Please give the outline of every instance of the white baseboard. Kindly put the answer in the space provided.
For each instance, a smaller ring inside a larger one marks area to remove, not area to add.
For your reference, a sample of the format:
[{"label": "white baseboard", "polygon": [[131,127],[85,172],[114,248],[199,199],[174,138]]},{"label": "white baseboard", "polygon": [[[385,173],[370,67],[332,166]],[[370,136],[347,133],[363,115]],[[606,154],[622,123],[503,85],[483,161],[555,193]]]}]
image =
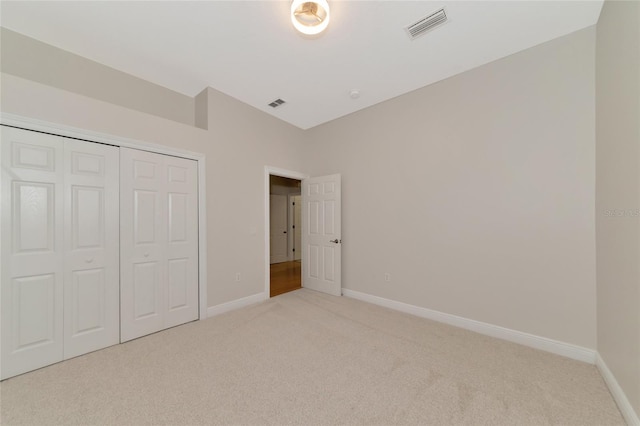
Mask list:
[{"label": "white baseboard", "polygon": [[343,295],[349,297],[432,320],[472,331],[545,351],[592,364],[596,363],[596,351],[591,349],[506,328],[457,316],[376,296],[347,289],[343,289]]},{"label": "white baseboard", "polygon": [[252,295],[238,299],[228,302],[213,306],[207,308],[207,317],[211,317],[217,315],[247,306],[264,301],[265,300],[265,296],[263,292]]},{"label": "white baseboard", "polygon": [[597,354],[596,361],[596,365],[609,389],[617,405],[625,420],[629,426],[640,426],[640,418],[632,406],[624,392],[618,383],[615,377],[599,354]]}]

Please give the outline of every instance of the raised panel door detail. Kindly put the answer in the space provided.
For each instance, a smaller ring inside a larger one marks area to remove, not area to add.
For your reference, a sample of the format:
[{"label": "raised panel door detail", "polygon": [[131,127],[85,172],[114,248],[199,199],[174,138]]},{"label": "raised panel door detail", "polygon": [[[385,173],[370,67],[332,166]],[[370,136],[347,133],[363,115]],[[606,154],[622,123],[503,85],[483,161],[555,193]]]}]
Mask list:
[{"label": "raised panel door detail", "polygon": [[14,342],[13,351],[20,351],[52,343],[54,339],[54,330],[56,325],[55,310],[55,274],[45,274],[43,275],[17,278],[13,280],[12,292],[13,296],[13,319],[12,317]]},{"label": "raised panel door detail", "polygon": [[55,171],[55,153],[54,148],[28,144],[17,142],[12,143],[13,159],[12,166],[15,168],[23,168],[40,170],[45,171]]},{"label": "raised panel door detail", "polygon": [[42,251],[54,251],[55,230],[54,205],[55,189],[53,184],[13,181],[12,198],[14,224],[13,229],[14,253]]},{"label": "raised panel door detail", "polygon": [[328,281],[334,281],[334,277],[335,259],[334,254],[335,256],[335,248],[330,246],[324,246],[323,249],[323,258],[324,274],[323,278]]},{"label": "raised panel door detail", "polygon": [[73,186],[72,191],[73,237],[74,249],[98,248],[103,246],[104,232],[104,190],[101,188]]},{"label": "raised panel door detail", "polygon": [[105,268],[92,269],[73,272],[73,307],[68,307],[73,309],[73,336],[102,330],[105,325]]},{"label": "raised panel door detail", "polygon": [[156,176],[156,164],[152,162],[137,160],[133,160],[134,178],[137,179],[154,179]]},{"label": "raised panel door detail", "polygon": [[89,154],[84,152],[71,152],[71,156],[72,174],[80,175],[97,176],[101,177],[104,176],[105,166],[105,158],[100,155]]},{"label": "raised panel door detail", "polygon": [[167,169],[168,171],[168,181],[174,183],[183,183],[187,182],[187,169],[182,167],[174,166],[169,165]]},{"label": "raised panel door detail", "polygon": [[157,303],[158,299],[158,266],[157,262],[146,262],[142,263],[134,264],[133,282],[134,290],[134,319],[138,320],[147,317],[158,314],[158,307]]},{"label": "raised panel door detail", "polygon": [[156,200],[157,194],[156,192],[140,190],[134,190],[134,240],[136,244],[152,243],[156,241],[155,231],[156,225]]},{"label": "raised panel door detail", "polygon": [[335,191],[335,183],[333,182],[327,182],[323,184],[323,194],[327,195],[329,194],[333,194]]},{"label": "raised panel door detail", "polygon": [[179,242],[187,240],[187,194],[169,193],[168,198],[169,228],[169,242]]},{"label": "raised panel door detail", "polygon": [[187,295],[189,279],[188,272],[189,261],[186,257],[182,259],[171,259],[168,263],[168,275],[169,295],[168,306],[169,310],[172,310],[184,307],[187,303]]},{"label": "raised panel door detail", "polygon": [[64,187],[65,201],[65,226],[64,319],[64,358],[66,359],[119,343],[119,330],[120,302],[119,298],[120,210],[119,182],[120,178],[119,148],[111,146],[67,139],[64,143],[65,151],[64,163],[65,183]]},{"label": "raised panel door detail", "polygon": [[2,141],[0,145],[2,165],[2,193],[6,197],[2,204],[2,233],[7,237],[2,240],[2,309],[2,367],[1,378],[6,378],[116,343],[118,338],[119,294],[119,233],[119,148],[2,126]]},{"label": "raised panel door detail", "polygon": [[163,171],[159,180],[161,189],[166,195],[169,206],[167,221],[163,226],[168,227],[164,248],[166,259],[165,264],[166,272],[164,310],[164,327],[171,327],[197,319],[199,311],[198,284],[198,197],[197,162],[190,160],[168,156],[162,156]]},{"label": "raised panel door detail", "polygon": [[308,208],[308,233],[313,235],[320,233],[319,208],[319,202],[315,201],[307,202]]},{"label": "raised panel door detail", "polygon": [[335,226],[334,228],[335,220],[335,201],[331,200],[323,202],[324,213],[323,216],[323,223],[324,221],[323,227],[324,235],[329,236],[333,236],[335,233]]},{"label": "raised panel door detail", "polygon": [[134,170],[133,174],[121,175],[121,306],[121,341],[126,341],[194,320],[198,318],[198,254],[197,163],[191,160],[127,148],[120,148],[122,170]]},{"label": "raised panel door detail", "polygon": [[310,245],[308,249],[309,255],[309,263],[308,267],[309,273],[309,277],[315,278],[319,278],[319,271],[320,251],[318,245]]},{"label": "raised panel door detail", "polygon": [[318,195],[320,192],[320,186],[321,185],[313,183],[315,184],[310,184],[308,187],[308,195],[312,196],[314,195]]},{"label": "raised panel door detail", "polygon": [[341,285],[341,178],[339,174],[304,179],[302,183],[303,230],[302,237],[302,245],[309,250],[303,251],[303,260],[302,264],[303,274],[303,287],[338,296],[342,294]]},{"label": "raised panel door detail", "polygon": [[0,148],[0,192],[2,196],[0,222],[2,237],[0,241],[1,266],[0,299],[0,380],[63,360],[63,323],[64,238],[64,151],[61,137],[4,126],[0,126],[1,141]]}]

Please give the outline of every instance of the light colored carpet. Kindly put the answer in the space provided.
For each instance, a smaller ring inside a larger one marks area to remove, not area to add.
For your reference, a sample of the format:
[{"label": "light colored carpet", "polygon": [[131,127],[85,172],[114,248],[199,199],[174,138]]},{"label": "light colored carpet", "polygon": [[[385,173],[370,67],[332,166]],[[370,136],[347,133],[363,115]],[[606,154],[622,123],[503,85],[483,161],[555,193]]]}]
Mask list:
[{"label": "light colored carpet", "polygon": [[201,424],[292,424],[315,425],[335,424],[508,425],[619,425],[625,424],[603,381],[594,366],[343,297],[334,297],[303,289],[252,306],[203,321],[199,321],[96,352],[4,381],[0,386],[2,423],[39,425],[56,424],[180,425]]}]

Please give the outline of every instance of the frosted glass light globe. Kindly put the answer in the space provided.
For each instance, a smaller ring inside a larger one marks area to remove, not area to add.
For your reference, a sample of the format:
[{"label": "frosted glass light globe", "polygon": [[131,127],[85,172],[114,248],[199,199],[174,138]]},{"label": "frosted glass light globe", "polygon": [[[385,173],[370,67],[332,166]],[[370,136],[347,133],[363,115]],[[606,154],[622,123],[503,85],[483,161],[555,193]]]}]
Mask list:
[{"label": "frosted glass light globe", "polygon": [[295,28],[302,33],[308,35],[314,35],[318,34],[327,28],[330,20],[330,10],[327,0],[315,0],[311,1],[299,0],[293,0],[291,6],[291,19]]}]

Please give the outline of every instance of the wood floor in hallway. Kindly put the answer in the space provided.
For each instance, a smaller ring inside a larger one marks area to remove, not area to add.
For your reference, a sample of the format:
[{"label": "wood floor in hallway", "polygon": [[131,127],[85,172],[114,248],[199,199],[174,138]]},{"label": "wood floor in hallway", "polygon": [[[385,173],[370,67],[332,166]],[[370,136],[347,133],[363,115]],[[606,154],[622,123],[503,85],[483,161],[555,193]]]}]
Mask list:
[{"label": "wood floor in hallway", "polygon": [[290,261],[275,264],[271,264],[270,271],[270,297],[272,297],[301,288],[301,261]]}]

